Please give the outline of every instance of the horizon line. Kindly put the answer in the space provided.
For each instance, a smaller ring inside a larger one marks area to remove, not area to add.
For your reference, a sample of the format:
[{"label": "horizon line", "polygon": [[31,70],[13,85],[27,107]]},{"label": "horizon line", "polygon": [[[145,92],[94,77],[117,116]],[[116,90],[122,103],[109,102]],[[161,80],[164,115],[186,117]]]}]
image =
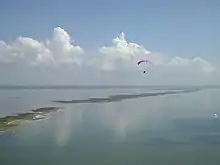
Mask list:
[{"label": "horizon line", "polygon": [[0,89],[71,89],[69,88],[76,89],[92,89],[97,88],[95,89],[108,88],[173,88],[171,89],[178,88],[216,88],[220,88],[220,85],[120,85],[122,84],[107,85],[101,84],[103,85],[71,85],[67,84],[57,85],[51,84],[39,85],[35,84],[31,85],[31,84],[22,85],[10,84],[11,85],[4,84],[0,84]]}]

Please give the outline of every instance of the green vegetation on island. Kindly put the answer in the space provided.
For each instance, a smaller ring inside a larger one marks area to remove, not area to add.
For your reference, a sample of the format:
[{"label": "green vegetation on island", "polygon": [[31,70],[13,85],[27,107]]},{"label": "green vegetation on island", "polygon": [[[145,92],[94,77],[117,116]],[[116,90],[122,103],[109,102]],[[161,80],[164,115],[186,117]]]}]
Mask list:
[{"label": "green vegetation on island", "polygon": [[21,113],[14,115],[10,115],[5,117],[1,117],[0,120],[0,131],[5,131],[10,130],[18,126],[20,121],[28,121],[44,119],[47,116],[45,115],[58,110],[62,108],[58,107],[44,107],[42,108],[38,108],[31,111],[33,112]]}]

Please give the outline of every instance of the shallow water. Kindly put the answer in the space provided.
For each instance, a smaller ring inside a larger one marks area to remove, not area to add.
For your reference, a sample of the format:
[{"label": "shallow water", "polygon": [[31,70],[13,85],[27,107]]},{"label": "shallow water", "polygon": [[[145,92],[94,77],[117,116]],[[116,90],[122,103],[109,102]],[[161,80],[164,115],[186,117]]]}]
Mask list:
[{"label": "shallow water", "polygon": [[142,97],[110,102],[73,104],[60,104],[52,101],[55,100],[64,100],[87,99],[91,97],[108,97],[112,95],[137,94],[151,92],[161,92],[148,89],[69,89],[57,90],[53,89],[47,90],[0,90],[0,101],[1,105],[0,116],[5,116],[19,112],[25,112],[35,108],[39,108],[49,106],[61,106],[65,108],[60,111],[51,114],[44,120],[23,122],[16,129],[16,133],[10,132],[1,134],[0,139],[0,157],[1,164],[44,164],[53,165],[60,164],[64,165],[69,164],[85,165],[87,164],[102,165],[115,164],[113,165],[146,164],[153,164],[157,165],[162,164],[200,164],[220,164],[220,121],[213,119],[213,113],[216,112],[220,114],[220,103],[218,98],[220,98],[220,89],[206,89],[199,91],[188,93],[182,93],[149,97]]}]

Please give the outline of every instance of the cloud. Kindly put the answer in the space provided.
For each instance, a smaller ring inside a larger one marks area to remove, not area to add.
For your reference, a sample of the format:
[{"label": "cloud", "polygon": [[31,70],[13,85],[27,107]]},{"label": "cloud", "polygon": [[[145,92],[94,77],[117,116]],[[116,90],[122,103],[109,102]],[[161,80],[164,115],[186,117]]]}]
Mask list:
[{"label": "cloud", "polygon": [[122,31],[117,37],[113,39],[111,45],[108,45],[100,47],[98,51],[99,51],[99,55],[95,59],[93,64],[95,64],[102,67],[101,68],[101,69],[108,70],[113,70],[118,68],[122,66],[123,67],[127,67],[129,63],[130,62],[134,62],[137,57],[139,57],[151,54],[150,53],[150,51],[148,50],[143,46],[135,43],[129,42],[126,40],[124,31],[123,33]]},{"label": "cloud", "polygon": [[199,57],[194,58],[190,59],[179,57],[178,56],[171,59],[169,59],[161,53],[154,52],[149,50],[142,45],[136,43],[130,42],[127,40],[124,32],[121,32],[117,37],[113,38],[110,45],[101,46],[98,50],[98,54],[92,58],[88,58],[83,60],[82,55],[86,52],[79,46],[73,45],[72,40],[70,36],[63,28],[58,27],[53,29],[53,33],[51,38],[45,41],[39,41],[29,37],[19,37],[14,41],[10,43],[7,43],[3,41],[0,41],[0,62],[5,63],[18,63],[22,65],[35,66],[69,66],[73,67],[73,64],[80,65],[88,66],[92,66],[101,70],[117,70],[138,69],[136,64],[137,60],[142,59],[149,59],[156,67],[160,68],[160,67],[168,69],[183,69],[192,71],[193,70],[197,72],[200,71],[204,72],[209,73],[213,72],[217,70],[212,64]]},{"label": "cloud", "polygon": [[3,41],[0,41],[0,60],[1,62],[12,63],[18,63],[25,64],[33,66],[45,64],[46,65],[54,66],[58,66],[61,64],[73,63],[80,64],[79,54],[80,55],[84,54],[84,50],[79,46],[72,45],[71,38],[67,32],[63,29],[59,27],[56,28],[54,28],[53,35],[51,39],[44,41],[38,41],[34,39],[27,37],[19,37],[14,41],[13,42],[8,44]]},{"label": "cloud", "polygon": [[136,44],[138,43],[133,43],[126,40],[125,33],[121,32],[118,37],[114,38],[112,41],[111,45],[99,47],[99,53],[100,53],[93,62],[95,63],[92,63],[96,65],[101,69],[106,70],[110,70],[125,69],[130,68],[136,69],[138,68],[136,64],[137,60],[143,59],[147,59],[151,61],[157,69],[158,72],[160,69],[171,70],[171,69],[182,70],[196,73],[197,74],[201,72],[208,73],[214,72],[218,69],[211,64],[200,57],[196,57],[191,59],[189,58],[175,57],[170,59],[163,54],[149,50],[142,45]]},{"label": "cloud", "polygon": [[177,67],[184,67],[184,69],[190,69],[192,71],[193,68],[193,71],[202,71],[208,73],[209,73],[213,72],[217,70],[217,68],[210,64],[210,63],[199,57],[196,57],[191,59],[183,58],[177,56],[173,58],[168,62],[168,66]]},{"label": "cloud", "polygon": [[[124,32],[119,33],[119,35],[111,40],[110,44],[99,47],[94,55],[87,52],[80,46],[73,44],[71,37],[64,29],[58,27],[53,29],[52,37],[43,41],[41,41],[28,37],[19,37],[9,43],[0,40],[0,64],[1,84],[6,84],[9,82],[14,82],[22,84],[25,82],[28,84],[32,83],[37,84],[88,84],[106,84],[110,85],[125,84],[138,84],[142,85],[151,84],[165,84],[185,83],[199,82],[208,83],[216,81],[216,77],[220,75],[217,71],[217,67],[212,65],[211,63],[200,57],[190,58],[188,53],[185,57],[170,57],[160,52],[155,52],[140,44],[128,40]],[[153,63],[153,66],[137,66],[137,61],[141,59],[147,59]],[[146,76],[142,74],[143,69],[150,69]]]}]

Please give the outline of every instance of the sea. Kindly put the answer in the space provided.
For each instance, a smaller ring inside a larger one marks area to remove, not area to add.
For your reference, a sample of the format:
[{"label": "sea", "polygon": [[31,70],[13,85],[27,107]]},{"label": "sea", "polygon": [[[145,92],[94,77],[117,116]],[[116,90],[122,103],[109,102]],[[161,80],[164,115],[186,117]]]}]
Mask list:
[{"label": "sea", "polygon": [[18,125],[12,129],[0,132],[0,164],[5,165],[115,165],[216,165],[220,164],[220,119],[217,118],[220,113],[220,88],[196,87],[152,87],[144,86],[140,87],[136,86],[86,87],[80,87],[4,87],[0,88],[0,117],[2,118],[20,113],[27,113],[34,109],[49,107],[59,107],[60,110],[49,113],[46,117],[40,120],[28,120],[20,121]]}]

